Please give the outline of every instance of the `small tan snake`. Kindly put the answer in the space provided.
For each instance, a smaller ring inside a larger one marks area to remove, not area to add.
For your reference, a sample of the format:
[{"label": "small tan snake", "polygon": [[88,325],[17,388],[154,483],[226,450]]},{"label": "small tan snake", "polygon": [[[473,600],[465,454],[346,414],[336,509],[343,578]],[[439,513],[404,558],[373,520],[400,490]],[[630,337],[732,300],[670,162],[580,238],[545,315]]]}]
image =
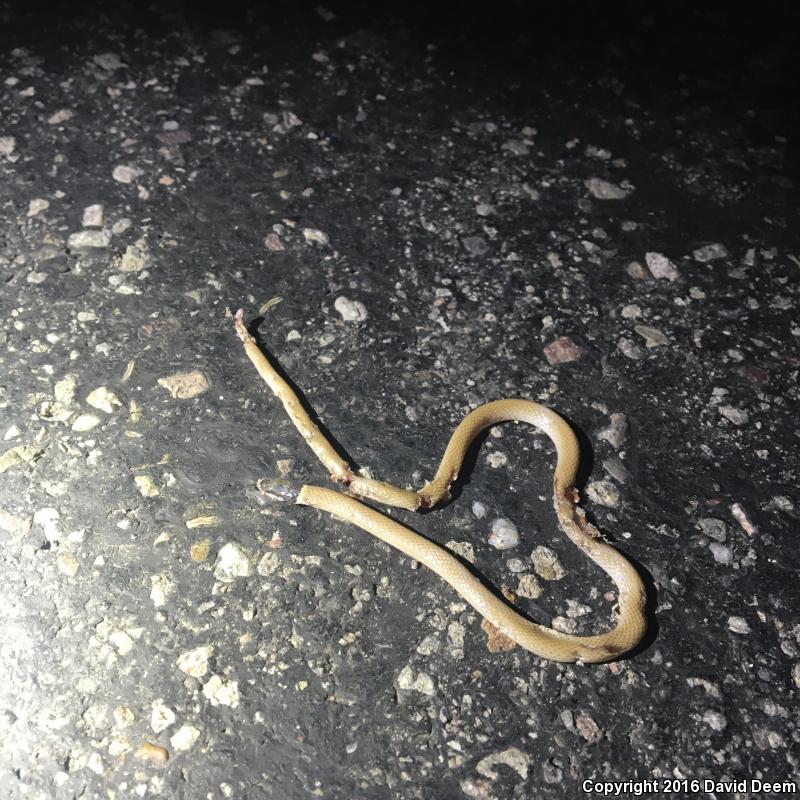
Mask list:
[{"label": "small tan snake", "polygon": [[[434,479],[416,493],[354,473],[309,417],[293,389],[282,379],[245,327],[241,308],[235,315],[235,328],[251,361],[277,398],[302,436],[329,472],[332,480],[344,486],[353,495],[384,504],[410,510],[432,508],[449,497],[449,486],[455,481],[470,444],[481,431],[500,422],[515,420],[530,423],[548,435],[556,447],[557,459],[553,482],[554,506],[560,525],[569,538],[613,579],[618,589],[618,617],[612,630],[592,636],[571,635],[531,622],[487,588],[452,553],[346,494],[317,486],[305,485],[297,492],[286,489],[280,499],[292,499],[298,504],[312,506],[359,527],[430,568],[453,587],[474,609],[504,634],[532,653],[553,661],[588,663],[608,661],[634,648],[645,633],[644,588],[636,568],[616,549],[603,541],[580,508],[574,483],[579,461],[579,445],[570,427],[560,415],[537,403],[522,399],[507,399],[488,402],[469,413],[454,430]],[[260,483],[263,489],[274,496],[282,494],[271,483]]]}]

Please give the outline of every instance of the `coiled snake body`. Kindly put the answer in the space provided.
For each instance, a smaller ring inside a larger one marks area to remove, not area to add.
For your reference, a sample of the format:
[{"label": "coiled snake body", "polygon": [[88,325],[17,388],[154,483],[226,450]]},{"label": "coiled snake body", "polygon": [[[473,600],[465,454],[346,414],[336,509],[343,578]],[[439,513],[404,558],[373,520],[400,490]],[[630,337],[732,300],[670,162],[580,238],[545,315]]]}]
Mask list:
[{"label": "coiled snake body", "polygon": [[[330,473],[331,480],[346,487],[350,494],[306,484],[299,491],[268,481],[260,482],[261,490],[275,497],[320,509],[359,527],[433,570],[495,627],[524,648],[544,658],[561,662],[595,663],[610,660],[632,649],[641,639],[646,628],[643,584],[636,569],[620,552],[603,540],[578,506],[578,493],[574,485],[579,459],[579,447],[573,431],[561,416],[545,406],[525,399],[504,399],[483,404],[468,414],[454,430],[433,480],[416,492],[356,474],[341,457],[309,417],[292,388],[281,378],[244,326],[242,309],[235,315],[235,328],[253,365],[278,398],[301,435]],[[540,428],[553,442],[558,453],[553,483],[554,506],[560,525],[568,537],[612,578],[618,589],[618,616],[613,629],[597,635],[578,636],[560,632],[530,621],[487,588],[459,560],[447,550],[360,502],[354,496],[409,510],[432,508],[449,497],[449,486],[456,479],[469,446],[481,431],[498,423],[512,420],[522,421]]]}]

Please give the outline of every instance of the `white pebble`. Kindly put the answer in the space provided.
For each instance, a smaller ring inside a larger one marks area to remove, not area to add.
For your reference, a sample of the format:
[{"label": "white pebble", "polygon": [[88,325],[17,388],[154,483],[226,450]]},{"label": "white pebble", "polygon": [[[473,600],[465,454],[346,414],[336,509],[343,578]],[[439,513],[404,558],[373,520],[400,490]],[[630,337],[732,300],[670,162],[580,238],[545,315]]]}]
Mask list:
[{"label": "white pebble", "polygon": [[111,243],[111,233],[105,230],[84,230],[71,234],[68,238],[68,247],[71,249],[87,249],[96,248],[101,249],[108,248]]},{"label": "white pebble", "polygon": [[645,260],[652,275],[658,279],[666,279],[671,282],[677,280],[680,276],[680,274],[675,266],[667,257],[662,254],[654,252],[649,252],[645,254]]},{"label": "white pebble", "polygon": [[473,501],[471,509],[473,514],[477,519],[481,519],[485,518],[488,512],[487,507],[482,503],[478,501]]},{"label": "white pebble", "polygon": [[693,251],[693,255],[696,260],[702,263],[706,263],[710,261],[726,257],[728,252],[725,246],[719,243],[715,243],[697,249]]},{"label": "white pebble", "polygon": [[507,519],[499,518],[493,521],[490,535],[488,540],[491,545],[497,549],[504,550],[512,548],[518,545],[520,540],[518,529],[514,523]]},{"label": "white pebble", "polygon": [[250,561],[246,553],[238,544],[232,542],[225,545],[220,549],[214,569],[214,574],[217,579],[223,582],[232,582],[239,577],[248,577],[251,573],[251,566]]},{"label": "white pebble", "polygon": [[223,705],[235,708],[239,705],[238,681],[227,681],[218,675],[213,675],[203,687],[203,695],[208,698],[213,706]]},{"label": "white pebble", "polygon": [[50,204],[48,200],[40,198],[37,198],[30,201],[27,216],[32,218],[48,208]]},{"label": "white pebble", "polygon": [[728,627],[732,632],[744,635],[749,634],[751,631],[750,626],[744,618],[737,616],[730,616],[728,619]]},{"label": "white pebble", "polygon": [[620,495],[618,489],[612,482],[606,480],[592,481],[586,488],[587,497],[593,502],[606,507],[613,508],[618,506],[620,502]]},{"label": "white pebble", "polygon": [[585,181],[585,185],[589,191],[595,198],[605,200],[618,200],[626,198],[631,191],[611,182],[595,177]]},{"label": "white pebble", "polygon": [[71,427],[74,432],[85,432],[90,430],[97,426],[101,421],[96,415],[90,414],[82,414],[76,418]]},{"label": "white pebble", "polygon": [[719,413],[734,424],[738,426],[746,424],[749,420],[749,415],[747,411],[726,405],[727,406],[719,406],[718,409]]},{"label": "white pebble", "polygon": [[113,171],[112,175],[115,180],[121,183],[129,184],[136,180],[140,176],[141,172],[137,168],[125,165],[118,165]]},{"label": "white pebble", "polygon": [[304,228],[302,231],[304,237],[306,241],[328,246],[329,242],[329,238],[327,234],[317,229],[311,228]]},{"label": "white pebble", "polygon": [[200,735],[200,731],[196,727],[189,725],[183,725],[176,733],[171,736],[170,743],[173,749],[177,751],[182,751],[190,749],[196,742]]},{"label": "white pebble", "polygon": [[727,726],[727,721],[724,715],[718,711],[708,710],[703,714],[703,720],[709,727],[718,732],[724,730]]},{"label": "white pebble", "polygon": [[159,698],[152,703],[151,722],[151,728],[156,733],[160,733],[170,726],[175,722],[176,718],[175,712],[171,708],[164,704],[163,700]]},{"label": "white pebble", "polygon": [[198,678],[203,677],[208,671],[208,661],[213,653],[214,648],[210,645],[205,645],[183,653],[179,656],[176,663],[179,669],[183,672],[193,677]]},{"label": "white pebble", "polygon": [[82,226],[87,227],[102,227],[104,223],[104,207],[100,204],[93,204],[83,209],[82,220]]},{"label": "white pebble", "polygon": [[717,542],[712,542],[709,544],[709,548],[716,562],[727,565],[733,562],[733,553],[730,548]]},{"label": "white pebble", "polygon": [[110,391],[107,387],[99,387],[87,395],[86,402],[90,405],[109,414],[114,411],[115,406],[122,406],[121,402],[114,392]]},{"label": "white pebble", "polygon": [[360,322],[366,320],[368,315],[366,307],[359,301],[352,300],[344,296],[340,296],[335,299],[334,306],[345,321]]}]

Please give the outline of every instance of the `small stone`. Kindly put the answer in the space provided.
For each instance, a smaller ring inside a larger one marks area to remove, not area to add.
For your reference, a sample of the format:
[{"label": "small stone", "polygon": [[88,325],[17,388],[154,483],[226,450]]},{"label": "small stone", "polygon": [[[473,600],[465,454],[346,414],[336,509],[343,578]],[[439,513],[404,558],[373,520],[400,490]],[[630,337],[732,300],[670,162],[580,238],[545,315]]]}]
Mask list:
[{"label": "small stone", "polygon": [[795,507],[790,498],[785,495],[774,495],[768,503],[765,508],[770,511],[781,511],[787,513],[789,513],[793,511]]},{"label": "small stone", "polygon": [[595,198],[603,200],[620,200],[625,198],[630,194],[630,190],[618,185],[602,179],[594,177],[586,180],[584,185]]},{"label": "small stone", "polygon": [[229,542],[221,548],[218,554],[214,569],[214,574],[218,581],[230,583],[241,577],[248,577],[251,573],[251,564],[248,555],[237,543]]},{"label": "small stone", "polygon": [[209,387],[209,382],[203,373],[198,370],[186,373],[177,373],[158,380],[158,384],[169,391],[172,397],[176,399],[189,399],[206,391]]},{"label": "small stone", "polygon": [[152,730],[156,733],[161,733],[173,724],[176,720],[175,712],[168,706],[164,704],[163,700],[159,698],[152,703],[152,708],[150,722]]},{"label": "small stone", "polygon": [[363,303],[359,301],[355,301],[343,296],[338,296],[334,302],[334,306],[341,316],[344,321],[355,322],[361,322],[367,319],[367,310]]},{"label": "small stone", "polygon": [[727,721],[725,716],[720,712],[712,710],[707,710],[703,715],[703,722],[715,731],[719,732],[723,730],[727,727]]},{"label": "small stone", "polygon": [[628,430],[627,417],[624,413],[612,413],[610,416],[610,425],[598,433],[598,438],[607,442],[617,451],[625,444]]},{"label": "small stone", "polygon": [[751,536],[755,535],[758,531],[757,527],[752,523],[744,509],[739,503],[733,503],[730,508],[732,514],[744,531]]},{"label": "small stone", "polygon": [[623,318],[630,319],[640,318],[642,315],[642,310],[640,306],[636,304],[630,304],[623,307],[620,313]]},{"label": "small stone", "polygon": [[544,355],[550,365],[572,362],[580,359],[584,352],[583,348],[577,345],[567,336],[561,336],[543,348]]},{"label": "small stone", "polygon": [[494,469],[498,469],[504,466],[508,463],[508,457],[505,453],[498,451],[493,451],[486,455],[486,462]]},{"label": "small stone", "polygon": [[128,706],[120,705],[115,707],[112,713],[115,723],[118,728],[122,728],[129,727],[135,720],[135,716],[132,710]]},{"label": "small stone", "polygon": [[141,175],[141,171],[135,167],[124,165],[119,165],[113,169],[112,177],[119,182],[125,184],[130,184],[136,180]]},{"label": "small stone", "polygon": [[286,249],[283,243],[277,233],[272,232],[265,237],[264,244],[267,249],[273,252],[282,252]]},{"label": "small stone", "polygon": [[304,228],[302,231],[303,236],[307,242],[311,242],[322,245],[329,245],[329,238],[327,234],[320,230],[312,228]]},{"label": "small stone", "polygon": [[208,538],[192,543],[190,550],[190,556],[193,561],[198,562],[204,562],[208,556],[211,543]]},{"label": "small stone", "polygon": [[700,263],[707,263],[714,260],[727,257],[728,252],[725,246],[719,243],[715,243],[693,250],[693,258]]},{"label": "small stone", "polygon": [[620,502],[620,495],[616,486],[608,480],[600,480],[589,483],[586,489],[587,496],[592,502],[606,507],[613,508],[618,506]]},{"label": "small stone", "polygon": [[92,61],[98,66],[107,71],[112,72],[125,66],[124,63],[116,53],[110,52],[105,52],[107,53],[98,54],[92,57]]},{"label": "small stone", "polygon": [[626,357],[632,360],[637,360],[643,358],[644,353],[638,345],[630,339],[626,337],[621,337],[618,342],[618,348]]},{"label": "small stone", "polygon": [[642,325],[638,325],[633,328],[637,333],[645,339],[646,347],[653,348],[661,346],[668,343],[668,339],[664,333],[658,329]]},{"label": "small stone", "polygon": [[52,114],[48,119],[48,124],[53,125],[57,125],[70,120],[74,115],[73,111],[68,109],[62,109]]},{"label": "small stone", "polygon": [[213,675],[203,687],[203,695],[210,701],[213,706],[222,705],[234,708],[238,707],[239,701],[238,682],[234,681],[228,681],[217,675]]},{"label": "small stone", "polygon": [[79,569],[79,562],[74,556],[67,554],[60,554],[57,559],[57,564],[60,571],[69,577],[74,577],[77,573]]},{"label": "small stone", "polygon": [[118,407],[122,405],[116,394],[104,386],[101,386],[91,392],[86,398],[86,402],[93,407],[110,414]]},{"label": "small stone", "polygon": [[36,198],[29,202],[29,208],[27,214],[28,217],[33,217],[37,215],[48,208],[50,204],[48,200],[40,198]]},{"label": "small stone", "polygon": [[426,672],[421,672],[415,673],[410,665],[406,665],[400,672],[395,680],[395,685],[398,690],[403,691],[415,691],[428,696],[435,694],[435,685],[432,678]]},{"label": "small stone", "polygon": [[719,563],[727,565],[733,563],[733,553],[731,549],[725,545],[715,542],[710,542],[709,548],[715,560]]},{"label": "small stone", "polygon": [[504,518],[498,518],[493,521],[491,527],[491,533],[488,539],[489,543],[498,550],[504,550],[513,548],[519,544],[520,538],[518,530],[515,524],[509,520]]},{"label": "small stone", "polygon": [[624,483],[630,479],[631,475],[622,462],[616,455],[612,458],[607,458],[603,459],[603,469],[618,483]]},{"label": "small stone", "polygon": [[20,517],[0,508],[0,528],[11,534],[15,537],[21,537],[27,535],[31,530],[33,523],[33,517]]},{"label": "small stone", "polygon": [[9,136],[0,136],[0,156],[6,157],[12,155],[16,146],[16,138]]},{"label": "small stone", "polygon": [[419,672],[414,682],[414,689],[420,693],[427,696],[435,694],[435,684],[431,676],[424,672]]},{"label": "small stone", "polygon": [[109,247],[111,243],[111,233],[106,230],[84,230],[71,234],[68,238],[68,248],[72,250],[91,249],[104,249]]},{"label": "small stone", "polygon": [[603,733],[594,720],[585,712],[581,712],[575,719],[575,726],[580,735],[588,742],[596,742],[603,738]]},{"label": "small stone", "polygon": [[490,250],[489,246],[482,237],[475,236],[473,237],[464,237],[462,240],[462,244],[467,252],[474,256],[481,256],[486,254]]},{"label": "small stone", "polygon": [[208,664],[209,658],[213,655],[214,649],[212,645],[204,645],[185,652],[180,655],[176,662],[179,669],[186,674],[196,678],[200,678],[207,674],[209,665]]},{"label": "small stone", "polygon": [[559,580],[564,577],[565,571],[556,554],[550,548],[543,546],[538,546],[531,555],[531,559],[536,573],[543,579],[552,581]]},{"label": "small stone", "polygon": [[419,654],[426,657],[438,652],[440,646],[438,636],[435,634],[428,634],[417,647],[416,650]]},{"label": "small stone", "polygon": [[725,542],[727,535],[727,527],[723,521],[715,518],[702,518],[697,521],[698,527],[708,536],[720,542]]},{"label": "small stone", "polygon": [[482,519],[486,517],[488,512],[486,505],[478,501],[474,501],[472,504],[471,509],[474,516],[478,519]]},{"label": "small stone", "polygon": [[506,566],[510,572],[516,574],[524,572],[528,566],[524,559],[517,557],[513,557],[506,560]]},{"label": "small stone", "polygon": [[121,272],[133,273],[142,271],[150,265],[150,255],[143,242],[136,245],[129,245],[121,256],[117,257],[114,261],[115,268]]},{"label": "small stone", "polygon": [[114,630],[109,636],[109,641],[115,648],[120,655],[126,655],[130,653],[133,648],[133,641],[129,634],[121,630]]},{"label": "small stone", "polygon": [[564,616],[554,616],[551,621],[551,626],[554,630],[571,635],[575,634],[578,626],[575,620]]},{"label": "small stone", "polygon": [[149,476],[135,476],[134,481],[138,490],[143,497],[154,497],[160,495],[160,490]]},{"label": "small stone", "polygon": [[730,616],[728,619],[728,627],[732,632],[743,635],[747,635],[751,632],[751,628],[744,618],[737,616]]},{"label": "small stone", "polygon": [[185,751],[190,749],[196,742],[200,735],[200,730],[193,726],[189,725],[184,725],[170,737],[170,743],[173,749],[177,751]]},{"label": "small stone", "polygon": [[77,388],[78,378],[76,374],[69,374],[56,383],[54,391],[55,398],[58,403],[64,405],[70,405],[74,400]]},{"label": "small stone", "polygon": [[100,204],[94,204],[84,208],[82,215],[82,227],[103,227],[105,219],[104,212],[104,206]]},{"label": "small stone", "polygon": [[747,411],[730,406],[724,405],[726,406],[718,406],[718,413],[736,425],[739,426],[746,424],[749,420],[749,415]]},{"label": "small stone", "polygon": [[674,264],[665,256],[659,253],[649,252],[645,255],[646,264],[654,278],[663,279],[673,282],[679,278],[680,274]]},{"label": "small stone", "polygon": [[168,576],[164,574],[160,574],[151,576],[151,588],[150,597],[154,607],[159,608],[165,605],[169,596],[174,593],[176,587],[174,581]]},{"label": "small stone", "polygon": [[527,779],[531,758],[531,756],[516,747],[511,747],[506,750],[492,754],[480,760],[476,766],[476,772],[493,781],[498,779],[499,774],[495,768],[498,765],[504,765],[516,771],[523,780]]},{"label": "small stone", "polygon": [[449,540],[445,545],[447,549],[456,554],[466,561],[474,564],[476,559],[473,545],[468,542],[461,542],[453,540]]},{"label": "small stone", "polygon": [[267,552],[262,556],[257,565],[256,570],[258,574],[265,577],[273,574],[280,568],[281,562],[281,558],[279,554],[275,552]]},{"label": "small stone", "polygon": [[48,542],[57,542],[61,535],[59,526],[60,514],[57,509],[50,507],[45,507],[34,512],[33,519],[33,525],[39,525],[42,529]]},{"label": "small stone", "polygon": [[547,758],[542,765],[542,772],[545,783],[550,784],[558,784],[562,782],[563,778],[563,770],[556,762],[554,758]]},{"label": "small stone", "polygon": [[413,689],[414,675],[413,671],[410,665],[406,665],[397,676],[395,680],[395,684],[398,689],[405,691],[409,691]]},{"label": "small stone", "polygon": [[96,415],[90,414],[80,414],[74,421],[71,427],[72,430],[76,432],[86,432],[96,427],[102,421]]},{"label": "small stone", "polygon": [[167,763],[169,756],[168,751],[163,747],[154,744],[146,741],[139,749],[136,754],[137,758],[144,760],[147,760],[159,763]]},{"label": "small stone", "polygon": [[529,599],[535,599],[539,597],[543,591],[541,586],[534,576],[530,574],[525,574],[520,577],[518,586],[516,592],[517,595]]},{"label": "small stone", "polygon": [[0,456],[0,474],[17,465],[23,463],[31,465],[35,463],[39,459],[43,452],[43,450],[33,445],[18,445],[3,452]]}]

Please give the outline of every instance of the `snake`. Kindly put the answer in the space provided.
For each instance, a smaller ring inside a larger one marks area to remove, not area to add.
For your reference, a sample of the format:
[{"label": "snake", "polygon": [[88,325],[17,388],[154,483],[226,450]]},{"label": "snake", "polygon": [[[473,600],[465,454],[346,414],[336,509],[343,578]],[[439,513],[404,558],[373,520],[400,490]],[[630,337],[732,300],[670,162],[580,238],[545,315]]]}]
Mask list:
[{"label": "snake", "polygon": [[[484,403],[467,414],[453,432],[433,479],[416,492],[359,473],[344,459],[311,418],[291,385],[284,379],[249,332],[241,308],[233,316],[235,329],[250,361],[278,400],[305,442],[328,471],[331,480],[347,492],[310,484],[297,488],[279,481],[261,479],[257,484],[262,493],[271,498],[311,507],[358,527],[432,570],[493,626],[524,649],[549,661],[583,664],[599,663],[617,659],[637,647],[646,630],[644,585],[634,563],[604,539],[579,505],[580,496],[575,484],[580,458],[580,449],[574,431],[562,416],[544,405],[523,398],[507,398]],[[457,479],[470,445],[483,430],[510,420],[532,425],[548,436],[557,450],[553,480],[553,502],[557,519],[566,536],[612,579],[617,588],[616,615],[612,629],[595,635],[574,635],[533,622],[489,588],[452,552],[369,506],[361,500],[411,511],[433,510],[450,499],[450,488]]]}]

